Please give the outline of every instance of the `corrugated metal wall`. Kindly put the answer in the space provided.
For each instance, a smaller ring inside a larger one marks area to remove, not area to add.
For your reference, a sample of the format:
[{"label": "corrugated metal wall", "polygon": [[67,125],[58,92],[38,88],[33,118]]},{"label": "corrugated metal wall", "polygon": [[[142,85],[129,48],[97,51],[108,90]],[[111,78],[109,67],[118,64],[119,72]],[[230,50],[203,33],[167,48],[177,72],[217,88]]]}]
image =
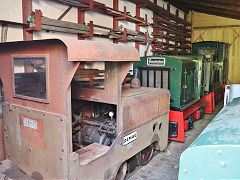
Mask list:
[{"label": "corrugated metal wall", "polygon": [[230,44],[229,53],[229,70],[228,79],[229,83],[240,83],[240,75],[239,71],[240,65],[240,20],[238,20],[211,15],[204,14],[202,13],[192,12],[191,16],[192,20],[193,27],[192,38],[192,42],[209,41],[217,41],[224,42]]}]

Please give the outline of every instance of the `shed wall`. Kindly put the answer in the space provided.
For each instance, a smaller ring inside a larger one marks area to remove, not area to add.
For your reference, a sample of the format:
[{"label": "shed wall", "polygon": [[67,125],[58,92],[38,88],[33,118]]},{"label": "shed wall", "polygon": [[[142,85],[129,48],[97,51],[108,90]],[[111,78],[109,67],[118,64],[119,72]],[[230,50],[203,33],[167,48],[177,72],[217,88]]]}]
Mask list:
[{"label": "shed wall", "polygon": [[[10,0],[6,1],[2,0],[0,3],[0,20],[12,21],[21,23],[23,22],[22,3],[23,0]],[[32,1],[32,10],[39,9],[42,11],[43,15],[50,18],[56,19],[69,7],[63,4],[56,1],[44,0],[29,0]],[[86,11],[85,14],[85,22],[93,21],[95,24],[113,28],[113,17],[99,13],[95,11]],[[39,32],[33,32],[33,39],[35,40],[39,39],[54,38],[77,39],[77,35],[73,34],[54,32],[41,31]],[[16,41],[23,40],[23,28],[10,25],[8,27],[7,41]],[[119,0],[119,10],[123,11],[125,6],[127,7],[127,11],[133,16],[137,15],[136,14],[136,4],[130,2],[125,0]],[[78,9],[74,7],[65,15],[62,20],[76,23],[78,22]],[[148,17],[148,22],[152,23],[153,12],[146,8],[140,8],[140,16],[144,18],[146,13]],[[140,43],[139,50],[140,56],[144,56],[145,51],[147,50],[147,55],[152,55],[151,48],[151,44],[147,49],[147,45],[141,45]],[[136,28],[134,23],[127,21],[121,20],[118,25],[123,25],[123,27],[133,30]],[[94,1],[102,3],[111,8],[113,8],[113,0],[96,0]],[[99,37],[93,37],[91,38],[85,38],[92,40],[113,42],[113,40],[111,39]],[[148,31],[150,35],[153,29],[149,26],[145,27],[139,27],[142,32]],[[157,0],[157,4],[167,9],[167,3],[162,0]],[[123,44],[135,47],[135,42],[119,42],[119,44]],[[170,8],[170,12],[175,14],[176,8],[171,5]],[[106,33],[106,31],[95,28],[95,31]],[[179,11],[181,19],[184,17],[184,13],[181,11]]]},{"label": "shed wall", "polygon": [[[209,41],[218,41],[227,43],[230,45],[229,50],[229,57],[228,78],[228,82],[231,83],[240,83],[239,66],[240,68],[240,50],[239,52],[240,46],[240,20],[230,19],[232,18],[227,18],[211,15],[201,13],[193,12],[192,13],[192,24],[193,28],[192,35],[192,42]],[[239,27],[236,26],[238,25]]]}]

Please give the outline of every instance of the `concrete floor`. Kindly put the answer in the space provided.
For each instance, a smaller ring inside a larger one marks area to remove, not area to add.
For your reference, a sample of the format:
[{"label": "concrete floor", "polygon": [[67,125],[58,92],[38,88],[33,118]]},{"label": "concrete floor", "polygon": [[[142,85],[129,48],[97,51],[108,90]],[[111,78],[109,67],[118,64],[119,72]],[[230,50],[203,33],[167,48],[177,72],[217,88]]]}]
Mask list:
[{"label": "concrete floor", "polygon": [[189,130],[185,132],[185,141],[184,143],[172,141],[168,146],[168,149],[166,153],[161,152],[154,157],[153,158],[147,165],[142,167],[128,177],[127,180],[176,180],[178,179],[179,161],[180,156],[183,151],[189,147],[192,143],[199,135],[211,121],[221,109],[223,104],[222,102],[219,102],[217,106],[216,105],[216,109],[212,115],[209,115],[205,114],[203,118],[195,122],[194,125],[193,129]]},{"label": "concrete floor", "polygon": [[[196,121],[192,130],[185,132],[185,142],[183,143],[171,141],[169,145],[168,150],[164,153],[162,152],[158,154],[145,166],[140,168],[133,173],[127,177],[127,180],[176,180],[178,179],[179,159],[182,152],[192,143],[215,116],[221,109],[223,103],[219,102],[214,113],[210,115],[205,114],[203,119]],[[12,179],[16,180],[20,180],[24,179],[31,180],[31,178],[18,169],[18,167],[8,160],[0,162],[0,180]]]}]

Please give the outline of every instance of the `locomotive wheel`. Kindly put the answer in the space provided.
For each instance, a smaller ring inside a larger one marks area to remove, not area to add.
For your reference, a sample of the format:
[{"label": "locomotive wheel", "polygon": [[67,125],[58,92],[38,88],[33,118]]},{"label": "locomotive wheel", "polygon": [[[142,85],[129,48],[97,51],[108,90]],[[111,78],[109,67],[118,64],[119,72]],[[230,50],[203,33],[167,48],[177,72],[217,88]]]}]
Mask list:
[{"label": "locomotive wheel", "polygon": [[117,174],[115,178],[115,180],[123,180],[125,178],[127,171],[127,162],[124,162],[120,167]]},{"label": "locomotive wheel", "polygon": [[154,148],[153,144],[149,146],[142,150],[141,152],[137,154],[137,158],[138,158],[139,165],[143,166],[149,163],[149,162],[152,158],[154,150]]}]

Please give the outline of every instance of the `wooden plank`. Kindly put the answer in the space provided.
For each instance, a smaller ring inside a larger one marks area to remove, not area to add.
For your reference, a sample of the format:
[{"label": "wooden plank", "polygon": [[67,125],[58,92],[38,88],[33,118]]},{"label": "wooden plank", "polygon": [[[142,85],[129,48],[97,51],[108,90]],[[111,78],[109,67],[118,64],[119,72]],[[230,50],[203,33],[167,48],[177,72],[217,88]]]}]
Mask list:
[{"label": "wooden plank", "polygon": [[89,32],[89,26],[81,24],[74,23],[65,21],[63,21],[52,19],[42,16],[41,20],[42,24],[42,25],[49,26],[64,28],[74,29],[76,30],[85,31]]},{"label": "wooden plank", "polygon": [[60,32],[68,33],[77,34],[87,34],[90,32],[81,30],[75,29],[74,29],[63,27],[59,27],[46,25],[42,25],[42,29],[45,30]]},{"label": "wooden plank", "polygon": [[0,20],[0,23],[6,25],[12,25],[17,26],[28,27],[28,24],[24,23],[14,22],[12,21]]}]

